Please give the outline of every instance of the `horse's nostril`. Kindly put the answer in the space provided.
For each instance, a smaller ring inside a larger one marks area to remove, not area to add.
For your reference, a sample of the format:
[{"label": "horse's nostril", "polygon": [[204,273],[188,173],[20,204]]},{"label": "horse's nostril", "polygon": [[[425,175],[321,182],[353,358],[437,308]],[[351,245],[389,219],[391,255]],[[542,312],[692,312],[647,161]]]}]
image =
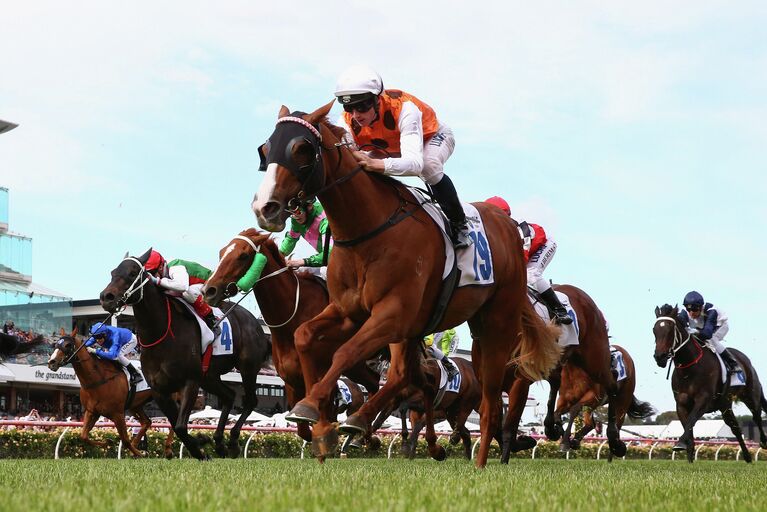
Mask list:
[{"label": "horse's nostril", "polygon": [[209,286],[204,292],[204,297],[207,298],[212,298],[216,296],[216,288],[213,286]]},{"label": "horse's nostril", "polygon": [[270,219],[276,217],[279,213],[281,209],[280,203],[273,201],[268,201],[262,209],[263,216]]}]

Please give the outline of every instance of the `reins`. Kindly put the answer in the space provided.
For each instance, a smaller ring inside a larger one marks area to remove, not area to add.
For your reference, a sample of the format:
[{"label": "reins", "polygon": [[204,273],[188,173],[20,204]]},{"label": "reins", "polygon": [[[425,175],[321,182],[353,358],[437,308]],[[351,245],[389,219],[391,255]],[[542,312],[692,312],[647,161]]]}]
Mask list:
[{"label": "reins", "polygon": [[166,331],[164,335],[154,342],[146,344],[142,342],[140,337],[137,336],[138,344],[143,348],[148,348],[153,347],[159,344],[166,339],[168,335],[174,336],[172,329],[172,316],[170,306],[170,302],[168,297],[166,294],[165,298],[166,302],[166,310],[168,321]]},{"label": "reins", "polygon": [[[672,360],[677,369],[683,369],[688,368],[698,363],[701,359],[703,355],[703,348],[694,340],[688,331],[687,336],[682,342],[682,335],[675,318],[666,316],[661,316],[656,318],[655,324],[661,321],[669,321],[672,323],[674,331],[674,340],[669,351]],[[691,339],[698,350],[698,354],[691,362],[679,364],[675,360],[677,354]]]}]

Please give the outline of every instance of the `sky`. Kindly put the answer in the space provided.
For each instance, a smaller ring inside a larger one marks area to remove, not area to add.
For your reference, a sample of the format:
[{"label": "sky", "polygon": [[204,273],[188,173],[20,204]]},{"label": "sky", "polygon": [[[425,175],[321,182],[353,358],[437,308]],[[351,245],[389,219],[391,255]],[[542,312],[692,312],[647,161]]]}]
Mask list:
[{"label": "sky", "polygon": [[[0,2],[3,47],[0,51],[0,118],[19,123],[19,128],[0,136],[0,185],[10,188],[10,229],[34,237],[33,280],[78,299],[96,298],[125,252],[141,254],[151,245],[169,258],[182,257],[215,266],[218,250],[237,232],[256,223],[249,204],[261,180],[256,149],[271,133],[280,105],[308,112],[331,100],[336,76],[347,66],[364,63],[378,70],[387,86],[408,91],[431,105],[455,133],[457,147],[446,168],[464,201],[478,201],[497,194],[509,200],[515,217],[542,225],[559,247],[545,275],[556,282],[578,285],[593,297],[610,323],[612,341],[625,347],[637,362],[637,396],[662,411],[674,408],[670,385],[652,359],[654,307],[678,303],[693,288],[729,314],[728,344],[746,352],[759,371],[767,372],[767,353],[758,321],[765,304],[760,292],[767,287],[765,224],[767,117],[767,3],[756,1],[534,2],[486,2],[470,9],[465,2],[284,2],[280,3],[226,2]],[[547,385],[538,384],[532,393],[544,400]],[[459,329],[466,349],[471,339],[465,326]]]}]

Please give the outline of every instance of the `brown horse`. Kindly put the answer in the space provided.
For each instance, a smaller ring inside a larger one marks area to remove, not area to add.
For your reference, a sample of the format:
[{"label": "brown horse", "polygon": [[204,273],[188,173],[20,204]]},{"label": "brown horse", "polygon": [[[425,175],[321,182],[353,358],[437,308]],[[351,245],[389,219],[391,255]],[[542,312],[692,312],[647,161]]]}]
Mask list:
[{"label": "brown horse", "polygon": [[[340,429],[347,432],[368,432],[372,419],[408,384],[420,385],[425,381],[417,360],[424,333],[443,330],[468,321],[473,334],[473,361],[482,386],[481,419],[482,438],[476,466],[484,468],[492,435],[500,421],[498,403],[507,362],[518,356],[520,371],[536,380],[548,374],[560,356],[555,332],[539,319],[527,300],[525,288],[526,275],[519,235],[511,219],[494,206],[476,202],[488,237],[478,234],[473,247],[480,269],[494,271],[494,284],[487,286],[469,286],[456,289],[439,321],[432,321],[442,286],[442,274],[445,263],[445,243],[441,230],[402,183],[375,173],[362,171],[349,148],[340,141],[345,132],[325,119],[333,105],[332,101],[310,114],[292,113],[282,106],[276,127],[263,150],[265,176],[252,205],[260,226],[270,231],[283,231],[289,208],[314,196],[322,202],[334,236],[334,250],[328,266],[329,305],[315,318],[303,324],[294,334],[309,394],[292,409],[289,417],[314,423],[313,446],[320,459],[334,451],[338,436],[334,427],[322,413],[332,397],[336,381],[343,372],[389,346],[392,357],[387,384],[355,414],[348,417]],[[433,395],[424,388],[428,448],[433,458],[444,459],[444,450],[437,445],[433,425]],[[312,353],[340,345],[327,372],[313,360]]]},{"label": "brown horse", "polygon": [[722,383],[720,362],[713,352],[703,347],[699,340],[687,332],[687,327],[678,316],[678,308],[667,304],[655,309],[656,320],[653,327],[655,342],[654,357],[658,366],[665,367],[670,358],[675,366],[671,379],[671,385],[676,403],[678,417],[684,429],[684,433],[672,449],[677,450],[686,450],[689,463],[694,461],[694,445],[693,426],[706,412],[721,411],[722,418],[735,435],[740,445],[746,463],[753,461],[745,444],[740,427],[732,409],[733,400],[743,402],[752,413],[754,421],[760,431],[760,446],[767,450],[767,436],[763,427],[762,412],[767,409],[767,402],[755,369],[746,355],[735,349],[729,349],[744,372],[745,385],[734,388]]},{"label": "brown horse", "polygon": [[[257,251],[264,255],[267,263],[263,270],[263,278],[256,283],[253,290],[264,320],[270,328],[272,339],[272,358],[278,374],[285,382],[286,395],[288,406],[292,407],[307,394],[298,353],[295,346],[294,332],[298,326],[320,313],[328,304],[328,295],[326,287],[317,277],[307,273],[297,272],[287,268],[283,257],[268,233],[259,233],[254,227],[243,231],[221,249],[219,265],[203,287],[202,292],[205,299],[211,306],[218,306],[224,298],[237,293],[236,282],[248,271],[254,260]],[[376,393],[379,386],[379,375],[362,362],[344,372],[348,377],[364,386],[370,396]],[[332,355],[340,344],[334,347],[329,345],[324,346],[325,351],[314,354],[313,361],[324,370],[330,367]],[[304,440],[311,441],[311,432],[306,422],[299,422],[298,433]]]},{"label": "brown horse", "polygon": [[[561,446],[563,450],[573,449],[577,450],[580,446],[580,441],[596,426],[593,417],[592,410],[607,403],[607,394],[600,384],[593,383],[584,370],[573,364],[565,364],[562,369],[560,393],[555,412],[560,415],[566,412],[569,414],[569,423],[561,442]],[[649,403],[640,401],[633,395],[636,384],[636,373],[633,360],[627,351],[622,347],[613,345],[622,355],[622,362],[625,372],[625,378],[618,382],[618,390],[616,398],[616,427],[620,430],[627,414],[631,417],[637,419],[644,419],[653,414],[654,410]],[[584,424],[571,439],[571,433],[575,419],[581,412],[584,407],[590,408],[584,414]],[[612,459],[612,451],[608,455],[608,460]]]},{"label": "brown horse", "polygon": [[[571,285],[555,285],[554,289],[567,295],[577,317],[578,338],[579,344],[575,346],[568,346],[563,353],[560,364],[550,374],[547,379],[550,385],[550,392],[544,424],[546,436],[551,440],[559,440],[564,433],[561,415],[555,411],[555,403],[561,384],[562,367],[566,364],[576,366],[582,369],[592,382],[597,383],[607,395],[608,407],[608,417],[607,436],[611,453],[619,457],[625,456],[627,446],[620,440],[618,428],[616,424],[618,389],[616,379],[612,372],[608,333],[605,318],[593,300],[583,290]],[[509,411],[504,426],[504,444],[502,462],[508,462],[510,452],[531,448],[536,442],[527,436],[516,437],[519,423],[528,394],[531,380],[515,377],[515,368],[509,367],[505,382],[509,397]]]},{"label": "brown horse", "polygon": [[[80,439],[88,444],[106,449],[108,443],[91,440],[89,434],[100,416],[105,416],[113,422],[124,445],[130,450],[134,457],[143,457],[142,452],[138,450],[137,445],[152,424],[144,409],[144,405],[152,399],[152,390],[146,390],[135,393],[129,405],[126,402],[129,392],[128,379],[121,368],[113,362],[100,359],[81,347],[84,342],[76,337],[76,329],[69,335],[64,335],[62,330],[62,336],[56,344],[56,348],[48,361],[48,368],[55,372],[72,357],[72,364],[81,385],[80,400],[85,411],[80,435]],[[125,410],[130,411],[139,421],[141,428],[131,439],[128,434],[125,418]],[[172,445],[174,431],[170,430],[165,442],[164,453],[167,459],[173,458]]]},{"label": "brown horse", "polygon": [[[462,358],[452,358],[453,361],[459,369],[461,374],[461,384],[458,392],[445,392],[440,402],[434,404],[435,419],[446,419],[453,430],[450,439],[451,444],[463,443],[466,458],[471,460],[471,436],[465,424],[472,411],[479,409],[481,398],[481,386],[474,372],[471,362]],[[415,455],[419,434],[425,423],[425,412],[423,402],[423,391],[410,385],[407,389],[410,393],[405,401],[410,411],[410,421],[412,429],[407,437],[408,447],[408,454],[412,459]],[[437,395],[441,374],[438,362],[433,358],[429,357],[424,360],[422,367],[426,377],[426,384],[432,388],[431,394]]]}]

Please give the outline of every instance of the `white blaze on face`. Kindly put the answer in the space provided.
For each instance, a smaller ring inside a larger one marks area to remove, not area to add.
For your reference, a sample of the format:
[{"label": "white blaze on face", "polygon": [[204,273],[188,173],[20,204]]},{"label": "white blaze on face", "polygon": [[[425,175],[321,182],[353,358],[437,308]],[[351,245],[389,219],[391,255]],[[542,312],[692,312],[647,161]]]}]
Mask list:
[{"label": "white blaze on face", "polygon": [[57,359],[61,353],[61,350],[57,348],[56,348],[52,354],[49,360],[48,359],[48,364],[49,364]]},{"label": "white blaze on face", "polygon": [[276,185],[276,175],[278,164],[276,163],[270,163],[267,168],[266,173],[262,181],[256,196],[252,204],[252,209],[257,216],[260,216],[260,211],[273,196]]},{"label": "white blaze on face", "polygon": [[218,265],[214,271],[208,279],[208,281],[212,280],[221,266],[221,261],[222,263],[230,253],[235,249],[236,245],[235,243],[231,243],[225,250],[224,253],[221,257]]}]

